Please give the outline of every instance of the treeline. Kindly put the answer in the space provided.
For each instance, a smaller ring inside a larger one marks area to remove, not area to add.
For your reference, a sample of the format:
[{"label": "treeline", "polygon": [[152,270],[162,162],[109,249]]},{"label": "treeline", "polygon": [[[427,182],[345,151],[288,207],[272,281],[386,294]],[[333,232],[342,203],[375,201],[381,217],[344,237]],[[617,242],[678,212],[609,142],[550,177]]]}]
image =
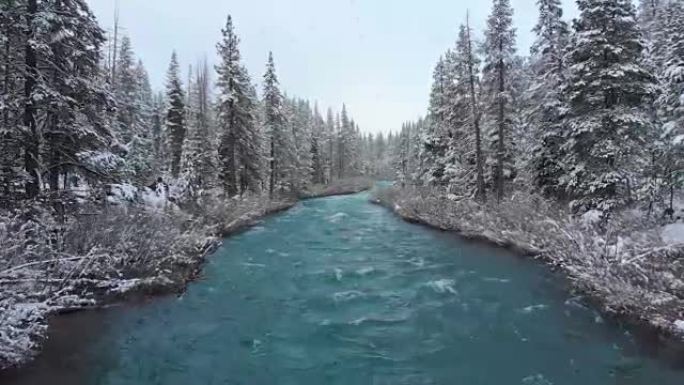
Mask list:
[{"label": "treeline", "polygon": [[110,184],[127,183],[139,186],[173,185],[183,195],[190,198],[208,189],[221,188],[227,196],[251,192],[277,194],[295,193],[311,184],[322,183],[372,172],[369,150],[375,139],[363,134],[344,106],[339,114],[328,109],[324,118],[316,106],[307,101],[285,96],[280,88],[272,54],[268,57],[261,98],[240,56],[239,39],[229,16],[217,49],[220,60],[213,70],[203,61],[191,67],[185,77],[175,53],[171,57],[164,92],[153,92],[144,64],[135,57],[131,40],[119,34],[118,19],[113,34],[105,34],[84,0],[16,0],[2,2],[0,13],[0,199],[5,207],[26,199],[61,197],[75,190],[99,200]]},{"label": "treeline", "polygon": [[455,46],[444,54],[435,67],[429,109],[425,120],[408,124],[403,128],[395,155],[395,167],[404,183],[439,186],[451,193],[484,201],[491,198],[499,201],[517,191],[541,192],[548,197],[567,203],[576,213],[594,209],[604,212],[637,204],[652,213],[658,208],[660,215],[673,216],[673,203],[684,185],[684,0],[642,0],[637,11],[630,0],[576,0],[580,13],[571,27],[564,18],[560,0],[538,0],[539,18],[534,30],[536,38],[528,56],[516,55],[516,31],[512,23],[513,10],[508,0],[494,0],[482,42],[477,42],[468,20],[461,27]]}]

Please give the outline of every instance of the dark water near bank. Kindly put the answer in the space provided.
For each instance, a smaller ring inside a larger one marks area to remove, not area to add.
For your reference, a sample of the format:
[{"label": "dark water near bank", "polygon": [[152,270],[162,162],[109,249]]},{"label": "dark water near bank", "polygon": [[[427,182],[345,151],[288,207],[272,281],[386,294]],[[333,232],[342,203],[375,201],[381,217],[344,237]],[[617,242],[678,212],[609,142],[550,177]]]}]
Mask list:
[{"label": "dark water near bank", "polygon": [[287,213],[266,220],[261,226],[227,240],[205,267],[205,276],[179,298],[167,297],[144,304],[59,317],[45,353],[32,365],[0,381],[9,384],[101,384],[105,385],[275,384],[320,385],[385,384],[520,384],[537,385],[684,384],[684,373],[642,354],[628,332],[603,321],[600,316],[563,292],[562,281],[544,267],[500,250],[465,242],[454,236],[404,222],[385,210],[367,203],[367,194],[306,201]]}]

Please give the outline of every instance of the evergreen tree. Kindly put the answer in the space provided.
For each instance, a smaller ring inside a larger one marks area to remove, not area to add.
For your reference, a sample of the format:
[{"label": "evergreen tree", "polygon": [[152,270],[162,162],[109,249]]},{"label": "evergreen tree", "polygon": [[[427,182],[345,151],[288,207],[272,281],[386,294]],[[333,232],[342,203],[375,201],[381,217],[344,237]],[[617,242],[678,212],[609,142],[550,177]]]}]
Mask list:
[{"label": "evergreen tree", "polygon": [[563,11],[559,0],[538,0],[539,16],[534,31],[536,35],[536,39],[531,48],[532,71],[534,76],[534,83],[528,92],[533,107],[531,124],[533,128],[532,133],[539,141],[534,149],[532,165],[535,183],[547,194],[559,195],[558,180],[562,172],[562,157],[560,151],[562,128],[562,119],[564,114],[565,102],[564,96],[560,91],[565,79],[567,70],[565,60],[565,54],[569,40],[569,30],[567,24],[563,19]]},{"label": "evergreen tree", "polygon": [[147,72],[142,62],[139,59],[134,69],[134,76],[136,84],[133,100],[134,109],[132,109],[134,118],[134,135],[128,145],[128,153],[126,158],[129,170],[136,181],[147,184],[153,180],[153,134],[152,130],[153,120],[153,116],[152,93]]},{"label": "evergreen tree", "polygon": [[476,91],[476,85],[479,79],[478,77],[480,61],[476,53],[474,52],[469,18],[467,16],[466,23],[462,38],[458,40],[461,42],[460,47],[461,55],[464,61],[466,75],[468,86],[468,103],[470,107],[470,115],[472,127],[474,132],[475,150],[476,180],[476,184],[475,199],[482,201],[486,201],[486,195],[484,177],[484,159],[482,151],[481,118],[480,106]]},{"label": "evergreen tree", "polygon": [[239,115],[245,129],[238,138],[236,149],[236,153],[239,167],[240,183],[240,192],[243,193],[248,190],[254,192],[258,191],[262,182],[262,178],[261,171],[264,164],[263,145],[264,139],[258,123],[257,115],[258,111],[258,99],[256,89],[252,83],[246,68],[242,65],[240,73],[241,84],[245,85],[247,91],[244,97],[240,98],[238,103],[241,114]]},{"label": "evergreen tree", "polygon": [[342,179],[350,174],[349,168],[351,159],[352,134],[353,128],[346,109],[346,105],[343,105],[340,117],[340,124],[338,132],[337,144],[338,166],[337,164],[338,179]]},{"label": "evergreen tree", "polygon": [[664,8],[659,21],[660,35],[664,48],[662,52],[660,70],[658,75],[662,91],[657,100],[658,117],[662,125],[658,133],[658,152],[660,156],[657,173],[663,176],[667,196],[666,201],[666,212],[672,217],[674,210],[674,198],[675,190],[684,187],[684,0],[672,0]]},{"label": "evergreen tree", "polygon": [[231,16],[228,16],[226,27],[222,30],[223,40],[217,47],[221,61],[217,67],[219,95],[217,104],[220,134],[219,157],[221,165],[221,178],[225,193],[231,196],[243,191],[249,186],[255,187],[259,178],[258,169],[260,157],[257,128],[254,116],[255,112],[253,87],[246,70],[242,65],[239,47],[239,39],[235,33]]},{"label": "evergreen tree", "polygon": [[638,19],[639,25],[647,40],[651,40],[654,29],[658,27],[657,23],[663,6],[668,0],[639,0]]},{"label": "evergreen tree", "polygon": [[488,107],[488,120],[490,127],[490,156],[488,160],[491,170],[491,179],[496,191],[497,200],[502,200],[504,193],[504,178],[514,178],[515,172],[512,165],[511,146],[507,144],[511,122],[510,112],[511,90],[511,81],[509,72],[513,63],[515,50],[515,30],[512,25],[512,19],[513,11],[508,0],[494,0],[492,12],[488,18],[483,49],[485,57],[483,71],[484,91]]},{"label": "evergreen tree", "polygon": [[327,180],[329,183],[332,182],[337,174],[336,172],[335,161],[336,157],[335,153],[336,141],[336,133],[334,115],[332,109],[328,108],[326,116],[325,130],[326,134],[326,146],[327,176]]},{"label": "evergreen tree", "polygon": [[136,134],[138,113],[136,100],[138,92],[138,80],[135,68],[136,64],[130,38],[125,35],[122,40],[118,55],[116,67],[117,69],[115,87],[114,91],[117,104],[116,127],[117,138],[123,146],[127,146],[133,139]]},{"label": "evergreen tree", "polygon": [[[429,117],[429,124],[422,138],[422,145],[420,151],[420,155],[423,167],[419,172],[420,176],[424,182],[433,185],[443,185],[449,182],[445,180],[446,160],[447,153],[450,143],[450,134],[452,129],[453,119],[456,76],[456,59],[452,50],[448,50],[444,56],[438,61],[433,73],[433,80],[428,111]],[[410,132],[410,127],[405,127],[406,132]]]},{"label": "evergreen tree", "polygon": [[286,130],[286,123],[283,108],[283,97],[280,91],[272,53],[269,54],[266,71],[264,78],[263,103],[264,115],[264,127],[269,143],[269,190],[270,196],[274,196],[276,190],[286,188],[281,183],[284,179],[291,166],[290,157],[292,153],[291,148]]},{"label": "evergreen tree", "polygon": [[21,107],[23,102],[23,91],[14,77],[24,68],[22,54],[26,52],[23,45],[24,36],[24,17],[19,2],[9,2],[4,4],[0,16],[0,167],[0,206],[6,206],[9,200],[12,200],[21,195],[19,186],[23,184],[20,175],[24,165],[21,158],[23,148],[22,139],[24,132]]},{"label": "evergreen tree", "polygon": [[170,162],[170,169],[172,177],[177,178],[180,174],[183,145],[186,134],[186,124],[185,119],[186,115],[185,106],[185,96],[180,78],[179,65],[176,53],[173,52],[167,74],[166,91],[166,96],[168,105],[166,112],[166,129],[168,155]]},{"label": "evergreen tree", "polygon": [[41,158],[48,177],[48,184],[52,193],[60,190],[60,179],[66,188],[67,177],[70,171],[83,174],[90,172],[81,161],[80,156],[82,152],[104,148],[111,138],[111,132],[104,126],[103,109],[108,101],[105,89],[97,80],[100,76],[100,49],[104,42],[104,34],[86,4],[77,0],[64,0],[53,2],[43,2],[39,4],[40,18],[37,28],[40,43],[36,44],[38,69],[42,73],[38,81],[46,103],[44,119],[39,125],[44,142]]},{"label": "evergreen tree", "polygon": [[313,182],[317,184],[321,184],[325,183],[326,163],[324,152],[324,147],[326,138],[325,127],[325,122],[320,114],[317,104],[316,106],[315,104],[313,114],[313,122],[310,148],[311,148],[312,177]]},{"label": "evergreen tree", "polygon": [[209,70],[206,62],[201,62],[197,67],[196,74],[193,81],[189,81],[187,132],[184,145],[182,167],[184,178],[189,185],[191,194],[200,190],[212,187],[214,181],[216,150],[211,140],[210,134],[212,122],[211,115],[210,85]]},{"label": "evergreen tree", "polygon": [[567,95],[569,106],[568,125],[563,134],[564,170],[560,183],[575,199],[574,207],[579,209],[594,208],[605,210],[624,205],[631,201],[642,153],[652,131],[650,121],[642,106],[645,100],[652,92],[653,76],[641,66],[643,45],[635,17],[634,7],[629,0],[578,0],[580,15],[574,26],[575,34],[569,53],[569,74],[564,91]]}]

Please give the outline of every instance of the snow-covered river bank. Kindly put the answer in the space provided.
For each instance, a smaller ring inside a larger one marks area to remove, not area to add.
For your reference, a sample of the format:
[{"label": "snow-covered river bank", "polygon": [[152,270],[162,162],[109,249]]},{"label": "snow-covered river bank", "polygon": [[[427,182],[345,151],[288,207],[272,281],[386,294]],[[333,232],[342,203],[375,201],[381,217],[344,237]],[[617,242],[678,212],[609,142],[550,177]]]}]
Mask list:
[{"label": "snow-covered river bank", "polygon": [[668,360],[652,358],[628,332],[611,324],[564,292],[563,281],[542,266],[495,248],[466,242],[452,235],[404,222],[386,210],[368,203],[367,193],[306,201],[287,212],[266,220],[262,225],[228,239],[205,266],[204,278],[191,285],[182,298],[168,297],[141,304],[62,316],[56,320],[44,354],[26,368],[0,376],[0,384],[200,384],[552,384],[556,385],[657,384],[682,384],[684,371],[675,369]]}]

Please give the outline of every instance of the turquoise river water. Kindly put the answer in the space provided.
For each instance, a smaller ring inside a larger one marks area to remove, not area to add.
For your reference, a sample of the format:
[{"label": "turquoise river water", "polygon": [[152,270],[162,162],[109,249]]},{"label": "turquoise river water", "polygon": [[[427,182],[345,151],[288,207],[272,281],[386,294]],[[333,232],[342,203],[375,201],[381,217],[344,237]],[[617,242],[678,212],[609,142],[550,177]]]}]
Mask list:
[{"label": "turquoise river water", "polygon": [[45,351],[35,363],[0,380],[0,384],[141,385],[241,384],[245,385],[462,384],[592,385],[633,384],[655,385],[684,384],[684,371],[646,354],[629,332],[605,320],[564,291],[563,280],[542,265],[498,249],[467,242],[453,235],[406,223],[385,209],[368,203],[368,193],[304,201],[289,211],[266,219],[261,225],[228,239],[209,260],[200,279],[183,296],[158,298],[145,303],[59,317]]}]

